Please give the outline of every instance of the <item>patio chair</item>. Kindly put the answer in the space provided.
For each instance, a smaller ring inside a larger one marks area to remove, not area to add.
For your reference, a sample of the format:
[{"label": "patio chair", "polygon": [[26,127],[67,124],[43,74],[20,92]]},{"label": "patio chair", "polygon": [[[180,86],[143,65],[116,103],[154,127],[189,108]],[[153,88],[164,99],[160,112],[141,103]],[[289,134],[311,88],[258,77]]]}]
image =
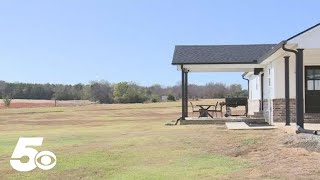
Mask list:
[{"label": "patio chair", "polygon": [[216,112],[218,112],[222,115],[220,116],[223,117],[223,111],[222,113],[223,107],[224,105],[225,107],[225,102],[221,102],[219,103],[220,109],[218,109],[220,110],[216,109]]},{"label": "patio chair", "polygon": [[199,109],[197,110],[196,111],[195,107],[191,101],[190,102],[192,109],[192,114],[193,112],[192,116],[194,116],[195,111],[196,113],[200,113]]},{"label": "patio chair", "polygon": [[[216,102],[216,105],[214,106],[214,110],[212,110],[213,114],[212,112],[213,117],[215,112],[216,116],[217,118],[217,115],[218,111],[221,115],[222,118],[223,116],[222,115],[222,111],[223,103]],[[220,109],[218,109],[218,105],[220,105]]]},{"label": "patio chair", "polygon": [[[217,101],[216,103],[213,107],[213,108],[214,109],[209,111],[213,113],[212,114],[213,117],[215,112],[216,114],[218,103]],[[216,115],[217,117],[217,114]]]}]

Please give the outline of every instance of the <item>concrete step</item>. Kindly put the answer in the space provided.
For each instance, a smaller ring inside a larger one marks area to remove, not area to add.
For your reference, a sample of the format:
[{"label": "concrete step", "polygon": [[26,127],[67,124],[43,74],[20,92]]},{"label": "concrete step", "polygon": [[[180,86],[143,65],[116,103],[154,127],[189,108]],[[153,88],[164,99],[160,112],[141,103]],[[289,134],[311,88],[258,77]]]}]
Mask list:
[{"label": "concrete step", "polygon": [[254,113],[253,117],[260,118],[264,117],[263,116],[263,112],[254,112]]}]

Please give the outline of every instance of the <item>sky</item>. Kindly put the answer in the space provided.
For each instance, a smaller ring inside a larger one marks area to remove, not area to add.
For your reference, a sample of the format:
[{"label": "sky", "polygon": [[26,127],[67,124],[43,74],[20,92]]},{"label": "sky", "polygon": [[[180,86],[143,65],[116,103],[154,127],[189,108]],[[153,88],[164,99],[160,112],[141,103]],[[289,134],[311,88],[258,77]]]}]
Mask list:
[{"label": "sky", "polygon": [[[112,83],[123,81],[130,81],[146,86],[157,84],[168,86],[177,84],[180,80],[181,74],[171,63],[175,45],[207,45],[277,43],[294,35],[320,22],[320,1],[314,0],[304,1],[280,0],[241,0],[134,0],[100,0],[45,0],[33,0],[23,1],[11,0],[9,1],[0,1],[0,80],[11,82],[50,83],[59,83],[66,84],[87,83],[94,80],[106,80]],[[242,80],[241,73],[189,73],[189,83],[204,84],[210,82],[220,82],[228,84],[239,83],[246,87],[246,81]]]}]

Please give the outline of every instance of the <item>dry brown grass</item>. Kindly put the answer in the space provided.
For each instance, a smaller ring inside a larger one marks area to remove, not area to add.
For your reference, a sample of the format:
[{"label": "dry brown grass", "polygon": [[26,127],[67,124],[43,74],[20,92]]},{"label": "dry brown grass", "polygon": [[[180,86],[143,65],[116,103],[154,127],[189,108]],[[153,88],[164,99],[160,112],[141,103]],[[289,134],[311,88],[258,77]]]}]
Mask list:
[{"label": "dry brown grass", "polygon": [[[4,179],[116,179],[248,179],[318,179],[320,171],[316,166],[320,160],[320,154],[316,152],[309,152],[302,148],[288,147],[282,140],[288,136],[281,129],[252,131],[254,130],[236,131],[226,130],[223,126],[213,125],[167,126],[163,125],[176,119],[180,116],[180,102],[167,102],[169,103],[137,104],[92,105],[80,107],[36,108],[8,109],[0,109],[0,173]],[[27,173],[18,173],[9,166],[9,159],[19,136],[41,136],[45,138],[43,147],[38,150],[46,149],[55,152],[59,161],[54,169],[45,172],[38,170]],[[212,100],[207,100],[194,103],[207,103]]]}]

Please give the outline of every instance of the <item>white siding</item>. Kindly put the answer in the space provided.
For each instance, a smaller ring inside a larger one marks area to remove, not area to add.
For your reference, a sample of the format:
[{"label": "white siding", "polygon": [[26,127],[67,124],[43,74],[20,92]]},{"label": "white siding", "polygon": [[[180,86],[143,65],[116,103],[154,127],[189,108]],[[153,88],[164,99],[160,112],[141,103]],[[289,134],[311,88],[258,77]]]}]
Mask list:
[{"label": "white siding", "polygon": [[[273,61],[274,73],[274,95],[273,99],[278,99],[285,98],[285,89],[284,68],[284,59],[282,58],[276,59],[278,60]],[[296,77],[295,64],[295,55],[291,55],[289,62],[289,75],[290,83],[289,81],[290,93],[290,98],[295,98],[296,96],[296,80],[295,75]],[[304,66],[320,66],[320,49],[318,50],[314,49],[312,50],[305,50],[304,53]]]},{"label": "white siding", "polygon": [[[274,95],[273,99],[281,99],[285,98],[285,65],[284,60],[283,58],[279,58],[273,62],[274,72],[274,80],[273,78],[274,84]],[[289,87],[290,98],[295,98],[295,56],[291,56],[289,60],[289,80],[290,78],[289,85],[290,89]]]},{"label": "white siding", "polygon": [[305,48],[303,49],[312,48],[319,48],[320,36],[320,26],[317,27],[307,32],[300,35],[289,41],[287,42],[290,44],[298,44],[298,48]]},{"label": "white siding", "polygon": [[260,77],[257,75],[251,75],[249,78],[249,90],[250,88],[249,99],[252,100],[260,100],[261,98],[261,92]]},{"label": "white siding", "polygon": [[264,69],[264,81],[263,79],[264,85],[264,99],[273,99],[274,95],[274,70],[273,63],[271,63],[267,65]]},{"label": "white siding", "polygon": [[251,74],[252,75],[248,76],[249,82],[249,92],[248,109],[248,114],[253,115],[255,111],[256,112],[259,112],[260,110],[261,91],[261,79],[259,75],[255,75]]}]

